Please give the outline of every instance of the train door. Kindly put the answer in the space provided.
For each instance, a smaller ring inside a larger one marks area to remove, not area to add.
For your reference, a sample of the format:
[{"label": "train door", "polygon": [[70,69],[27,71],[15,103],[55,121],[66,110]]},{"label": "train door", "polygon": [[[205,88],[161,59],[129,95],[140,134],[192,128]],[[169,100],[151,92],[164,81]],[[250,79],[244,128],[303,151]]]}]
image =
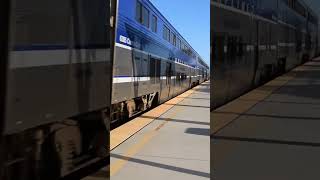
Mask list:
[{"label": "train door", "polygon": [[189,80],[188,87],[191,88],[192,86],[192,76],[191,78],[192,74],[192,69],[190,68],[188,68],[188,73],[189,77],[188,75]]},{"label": "train door", "polygon": [[162,78],[161,83],[161,100],[167,100],[169,98],[171,89],[171,79],[172,73],[171,75],[172,70],[172,66],[170,62],[165,62],[162,67],[164,67],[163,71],[164,75],[163,73],[161,80]]},{"label": "train door", "polygon": [[172,69],[172,64],[169,62],[167,62],[166,67],[166,84],[168,92],[167,97],[168,95],[168,99],[170,97],[172,85],[171,83]]},{"label": "train door", "polygon": [[139,91],[139,77],[141,76],[142,72],[141,65],[143,60],[142,59],[142,54],[140,52],[133,50],[132,52],[133,56],[132,63],[132,68],[133,84],[132,88],[133,92],[132,96],[134,97],[138,97]]},{"label": "train door", "polygon": [[255,33],[256,33],[254,41],[254,66],[253,73],[252,86],[255,86],[256,84],[256,80],[257,74],[259,63],[259,21],[256,21],[256,29]]},{"label": "train door", "polygon": [[[226,101],[227,95],[230,72],[228,69],[227,52],[227,39],[228,35],[225,33],[219,33],[213,32],[212,41],[212,46],[213,52],[211,58],[211,63],[213,67],[214,68],[211,68],[212,81],[216,82],[215,83],[215,87],[212,90],[212,101],[213,107],[215,107],[221,104]],[[193,74],[196,75],[196,73]]]}]

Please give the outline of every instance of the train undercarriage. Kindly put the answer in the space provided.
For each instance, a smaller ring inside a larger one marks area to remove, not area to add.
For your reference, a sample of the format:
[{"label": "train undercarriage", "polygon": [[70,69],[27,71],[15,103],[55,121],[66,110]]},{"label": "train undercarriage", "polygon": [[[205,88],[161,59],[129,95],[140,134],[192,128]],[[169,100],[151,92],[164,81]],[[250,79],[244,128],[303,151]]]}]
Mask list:
[{"label": "train undercarriage", "polygon": [[98,162],[109,157],[109,128],[108,119],[105,118],[106,110],[103,110],[94,112],[53,123],[27,130],[20,133],[5,136],[1,146],[6,148],[1,150],[1,154],[6,155],[2,157],[3,165],[0,174],[0,179],[31,180],[44,180],[55,180],[63,177],[72,175],[72,173],[93,163]]},{"label": "train undercarriage", "polygon": [[111,123],[113,123],[121,121],[125,121],[131,118],[156,106],[159,104],[159,98],[158,92],[154,92],[149,94],[138,97],[125,101],[114,104],[112,104],[111,111]]}]

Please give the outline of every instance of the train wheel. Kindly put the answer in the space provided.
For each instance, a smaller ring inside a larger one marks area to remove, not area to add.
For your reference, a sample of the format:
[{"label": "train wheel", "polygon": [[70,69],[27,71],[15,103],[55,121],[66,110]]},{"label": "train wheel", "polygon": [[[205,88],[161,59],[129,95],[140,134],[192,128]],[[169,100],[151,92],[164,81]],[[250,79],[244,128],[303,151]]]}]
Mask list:
[{"label": "train wheel", "polygon": [[108,131],[100,130],[99,131],[95,136],[93,141],[93,145],[96,152],[96,156],[102,158],[108,157],[109,153],[109,136]]},{"label": "train wheel", "polygon": [[74,169],[75,165],[73,160],[75,156],[79,155],[81,151],[81,138],[80,129],[74,121],[70,120],[71,121],[66,121],[66,124],[56,124],[52,126],[52,130],[53,134],[45,141],[43,145],[42,160],[42,164],[46,165],[42,171],[43,173],[42,177],[46,177],[42,179],[54,180],[64,176],[70,173]]},{"label": "train wheel", "polygon": [[127,109],[129,118],[133,116],[136,109],[136,104],[134,100],[133,99],[131,100],[126,101]]},{"label": "train wheel", "polygon": [[150,94],[148,97],[148,108],[152,108],[158,105],[158,93],[155,92],[155,93]]}]

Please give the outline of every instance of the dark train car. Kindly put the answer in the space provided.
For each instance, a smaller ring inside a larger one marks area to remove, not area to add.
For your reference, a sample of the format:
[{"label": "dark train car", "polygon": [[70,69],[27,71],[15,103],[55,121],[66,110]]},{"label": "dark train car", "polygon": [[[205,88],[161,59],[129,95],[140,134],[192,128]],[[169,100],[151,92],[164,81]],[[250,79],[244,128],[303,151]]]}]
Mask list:
[{"label": "dark train car", "polygon": [[110,27],[109,23],[110,9],[110,1],[98,0],[89,1],[81,0],[59,0],[51,1],[29,0],[5,0],[0,2],[1,52],[1,90],[0,149],[0,180],[28,180],[43,179],[50,180],[69,175],[78,170],[108,157],[108,117],[104,116],[110,109],[112,78],[112,69],[110,57]]},{"label": "dark train car", "polygon": [[211,76],[212,80],[211,87],[211,108],[213,109],[226,103],[246,92],[310,59],[318,54],[318,16],[301,0],[226,0],[211,0],[211,46],[212,50],[211,61],[212,67]]},{"label": "dark train car", "polygon": [[208,78],[208,71],[209,67],[204,62],[199,55],[166,19],[152,4],[149,0],[119,0],[117,5],[118,9],[116,20],[114,57],[113,60],[113,78],[112,101],[112,121],[115,122],[121,119],[126,119],[157,104],[161,103],[183,92],[197,84],[201,83]]}]

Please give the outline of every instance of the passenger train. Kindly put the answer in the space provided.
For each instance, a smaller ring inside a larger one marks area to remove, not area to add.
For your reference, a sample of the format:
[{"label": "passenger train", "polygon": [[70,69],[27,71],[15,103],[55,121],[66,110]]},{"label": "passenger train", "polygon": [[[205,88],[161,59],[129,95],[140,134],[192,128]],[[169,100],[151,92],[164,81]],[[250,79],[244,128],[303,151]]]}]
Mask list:
[{"label": "passenger train", "polygon": [[112,121],[116,121],[122,119],[123,115],[131,117],[137,113],[143,111],[152,106],[163,102],[208,79],[209,67],[200,56],[179,33],[153,5],[149,0],[132,0],[128,1],[120,0],[118,3],[118,9],[115,32],[115,44],[114,51],[112,103]]},{"label": "passenger train", "polygon": [[318,38],[319,40],[318,18],[317,14],[301,0],[211,0],[211,45],[212,51],[211,60],[212,68],[211,75],[212,80],[211,89],[211,108],[214,109],[228,102],[246,92],[312,58],[319,54]]},{"label": "passenger train", "polygon": [[163,102],[201,82],[208,79],[208,67],[201,58],[156,8],[147,0],[58,0],[50,1],[28,0],[5,0],[0,2],[0,48],[1,65],[0,98],[1,115],[0,122],[0,180],[54,180],[63,177],[73,177],[78,175],[80,171],[101,164],[109,163],[109,138],[110,122],[128,119],[136,114]]}]

